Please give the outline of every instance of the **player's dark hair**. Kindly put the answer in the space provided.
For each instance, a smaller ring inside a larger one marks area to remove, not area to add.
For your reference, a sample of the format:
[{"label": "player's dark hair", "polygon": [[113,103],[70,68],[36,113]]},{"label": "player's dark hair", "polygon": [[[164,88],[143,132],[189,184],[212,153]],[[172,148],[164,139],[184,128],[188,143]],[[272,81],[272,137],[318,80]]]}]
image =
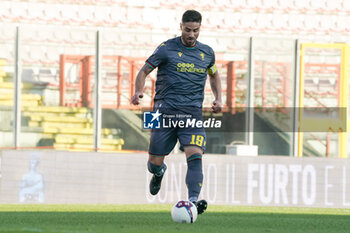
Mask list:
[{"label": "player's dark hair", "polygon": [[185,12],[184,13],[182,17],[182,23],[193,22],[201,23],[202,19],[202,18],[201,14],[197,11],[193,10],[188,10]]}]

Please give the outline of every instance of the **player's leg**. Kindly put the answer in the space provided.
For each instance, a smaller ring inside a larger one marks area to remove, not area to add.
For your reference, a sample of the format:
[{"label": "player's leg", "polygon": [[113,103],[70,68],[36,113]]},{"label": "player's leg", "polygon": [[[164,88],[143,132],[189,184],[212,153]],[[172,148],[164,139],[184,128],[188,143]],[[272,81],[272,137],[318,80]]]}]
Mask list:
[{"label": "player's leg", "polygon": [[149,157],[147,165],[149,172],[153,174],[150,184],[150,193],[155,196],[159,191],[161,187],[161,182],[167,167],[164,161],[165,156],[169,154],[172,150],[177,142],[176,133],[174,129],[165,130],[153,130],[151,134],[150,144],[149,151]]},{"label": "player's leg", "polygon": [[188,167],[186,177],[186,183],[188,188],[188,192],[189,200],[195,204],[197,208],[198,214],[202,214],[207,208],[207,202],[204,200],[199,200],[198,202],[198,197],[202,188],[203,180],[202,157],[203,153],[202,149],[194,147],[185,147],[184,150],[186,155],[187,163]]},{"label": "player's leg", "polygon": [[156,195],[159,191],[161,187],[161,182],[165,172],[167,170],[167,166],[166,165],[163,161],[164,161],[164,156],[162,157],[157,157],[150,155],[149,154],[149,159],[147,165],[149,172],[153,174],[152,178],[150,182],[150,192],[152,195]]},{"label": "player's leg", "polygon": [[200,193],[203,181],[202,160],[202,156],[203,152],[201,149],[193,147],[185,147],[184,149],[186,156],[187,164],[186,183],[188,190],[188,195],[189,201],[194,202],[196,202]]},{"label": "player's leg", "polygon": [[207,207],[207,202],[204,200],[198,201],[198,198],[201,191],[203,180],[202,158],[205,148],[206,140],[205,142],[206,136],[204,130],[197,130],[193,131],[191,130],[185,129],[180,131],[178,135],[182,146],[186,155],[187,164],[186,183],[188,189],[188,193],[189,201],[196,203],[197,209],[199,214],[203,213]]}]

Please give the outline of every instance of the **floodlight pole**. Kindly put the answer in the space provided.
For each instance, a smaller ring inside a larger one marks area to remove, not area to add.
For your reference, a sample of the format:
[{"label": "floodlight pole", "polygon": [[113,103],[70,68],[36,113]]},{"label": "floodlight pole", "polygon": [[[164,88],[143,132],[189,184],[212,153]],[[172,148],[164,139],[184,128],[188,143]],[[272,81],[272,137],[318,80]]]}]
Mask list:
[{"label": "floodlight pole", "polygon": [[254,78],[254,60],[253,45],[254,47],[253,41],[253,37],[251,37],[250,40],[250,45],[248,63],[248,75],[247,96],[247,104],[245,118],[245,125],[246,129],[245,140],[248,145],[253,145],[254,137],[254,97],[255,99],[254,92],[255,81]]},{"label": "floodlight pole", "polygon": [[101,118],[102,114],[101,109],[101,84],[100,79],[101,63],[102,59],[100,49],[100,42],[101,44],[100,37],[100,31],[96,31],[96,42],[95,67],[95,76],[94,97],[94,107],[93,111],[94,127],[94,150],[97,151],[100,149],[101,143]]},{"label": "floodlight pole", "polygon": [[15,56],[14,77],[14,106],[13,113],[14,117],[13,124],[13,130],[14,148],[17,149],[20,145],[20,140],[19,142],[20,137],[21,125],[21,68],[20,53],[19,49],[20,45],[20,30],[19,26],[16,27],[15,50]]},{"label": "floodlight pole", "polygon": [[293,110],[294,108],[293,115],[293,123],[292,140],[290,144],[290,155],[296,157],[298,157],[298,142],[299,132],[299,111],[300,111],[299,107],[300,86],[300,44],[299,39],[295,40],[295,51],[294,72],[294,91],[293,95],[294,95],[293,101],[294,105]]}]

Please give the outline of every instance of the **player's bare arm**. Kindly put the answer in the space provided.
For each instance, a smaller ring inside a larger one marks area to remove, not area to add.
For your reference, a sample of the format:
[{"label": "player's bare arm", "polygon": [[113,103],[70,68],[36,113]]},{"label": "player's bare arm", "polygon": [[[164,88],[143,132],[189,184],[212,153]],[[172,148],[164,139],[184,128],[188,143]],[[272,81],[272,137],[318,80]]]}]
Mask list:
[{"label": "player's bare arm", "polygon": [[140,104],[140,98],[143,98],[143,91],[145,84],[145,80],[148,74],[152,72],[153,69],[146,64],[145,64],[138,73],[136,78],[135,87],[135,92],[131,100],[132,104],[136,105]]},{"label": "player's bare arm", "polygon": [[213,74],[211,74],[209,75],[210,79],[210,83],[212,91],[215,97],[215,100],[213,101],[212,108],[214,113],[218,113],[221,112],[222,108],[222,95],[221,81],[218,70]]}]

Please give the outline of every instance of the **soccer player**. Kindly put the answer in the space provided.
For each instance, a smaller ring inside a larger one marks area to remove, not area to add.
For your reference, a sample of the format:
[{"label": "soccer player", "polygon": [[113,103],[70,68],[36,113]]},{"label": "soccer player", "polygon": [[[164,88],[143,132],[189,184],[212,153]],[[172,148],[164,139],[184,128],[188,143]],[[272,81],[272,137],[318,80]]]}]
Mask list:
[{"label": "soccer player", "polygon": [[[209,73],[211,89],[215,97],[212,105],[212,109],[214,113],[220,112],[222,107],[220,78],[215,63],[215,55],[213,49],[207,45],[197,41],[200,31],[202,17],[200,13],[194,10],[189,10],[184,13],[180,24],[181,36],[170,39],[160,44],[153,54],[146,60],[145,64],[138,73],[136,78],[135,91],[131,101],[134,105],[138,105],[143,95],[143,91],[146,76],[157,67],[156,93],[154,99],[154,111],[158,110],[161,113],[190,115],[196,119],[201,119],[202,115],[202,105],[204,97],[204,89],[207,77]],[[150,184],[150,191],[152,195],[156,195],[160,189],[163,176],[167,168],[164,159],[173,149],[179,139],[181,145],[180,149],[184,151],[187,159],[187,166],[186,183],[188,190],[189,201],[195,203],[199,214],[203,213],[207,207],[207,202],[203,200],[198,201],[198,197],[200,193],[203,180],[202,163],[202,156],[205,150],[206,140],[206,135],[203,128],[197,128],[189,127],[185,128],[174,127],[170,128],[158,130],[153,129],[151,133],[148,164],[148,169],[153,175]]]}]

